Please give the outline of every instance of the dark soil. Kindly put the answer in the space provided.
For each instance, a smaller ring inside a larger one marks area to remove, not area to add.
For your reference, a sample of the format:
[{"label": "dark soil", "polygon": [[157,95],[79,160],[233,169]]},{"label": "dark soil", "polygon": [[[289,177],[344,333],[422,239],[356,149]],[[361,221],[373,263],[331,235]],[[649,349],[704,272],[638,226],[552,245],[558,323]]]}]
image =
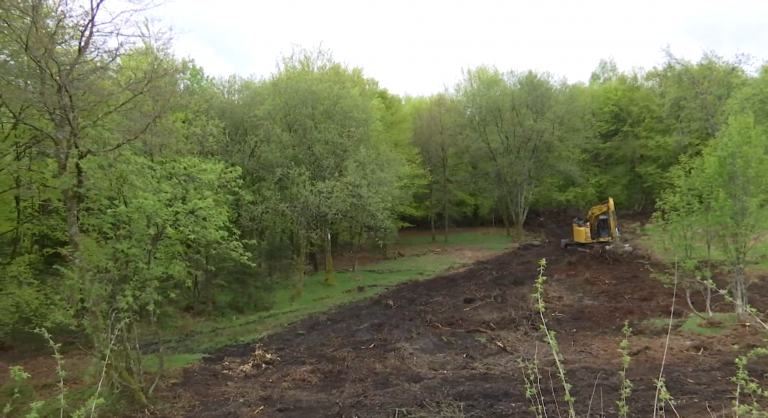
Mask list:
[{"label": "dark soil", "polygon": [[[541,229],[549,240],[539,245],[528,245],[460,271],[425,281],[405,283],[378,297],[348,305],[330,313],[310,318],[260,341],[260,345],[240,345],[218,349],[200,364],[186,370],[181,381],[165,389],[166,399],[176,407],[164,414],[191,417],[278,417],[289,418],[328,417],[492,417],[531,416],[519,360],[536,358],[540,364],[540,388],[552,417],[565,408],[552,354],[539,329],[541,323],[531,297],[540,259],[546,259],[546,292],[548,326],[556,331],[579,416],[588,414],[616,416],[621,362],[618,351],[624,320],[637,329],[630,341],[632,354],[629,376],[634,386],[630,401],[631,416],[652,416],[655,388],[665,351],[666,331],[640,326],[645,319],[669,317],[673,292],[651,276],[652,270],[661,271],[662,267],[640,254],[614,258],[559,248],[559,240],[569,234],[568,217],[544,216],[532,229]],[[677,399],[676,412],[685,417],[709,417],[708,408],[717,413],[730,407],[736,351],[731,346],[737,339],[743,350],[760,341],[754,330],[737,329],[724,336],[701,336],[675,331],[669,341],[664,370],[667,389]],[[674,316],[685,315],[686,303],[679,297]],[[556,405],[552,385],[557,395]]]}]

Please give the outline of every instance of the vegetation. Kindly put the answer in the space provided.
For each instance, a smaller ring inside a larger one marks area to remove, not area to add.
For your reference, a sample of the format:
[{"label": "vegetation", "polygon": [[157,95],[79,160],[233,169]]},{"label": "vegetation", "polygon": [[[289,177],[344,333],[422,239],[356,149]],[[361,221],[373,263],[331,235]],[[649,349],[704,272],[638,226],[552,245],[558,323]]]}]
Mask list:
[{"label": "vegetation", "polygon": [[[666,51],[666,61],[655,69],[621,72],[612,60],[601,61],[588,83],[571,83],[546,72],[501,70],[487,66],[468,69],[455,87],[429,97],[397,97],[358,69],[339,64],[328,51],[298,49],[282,58],[276,72],[263,78],[211,77],[193,61],[175,58],[166,32],[139,19],[148,4],[114,13],[105,1],[11,0],[0,5],[0,76],[3,86],[0,99],[0,340],[19,341],[37,328],[46,336],[75,332],[103,370],[96,393],[76,413],[97,410],[107,392],[131,393],[132,402],[148,406],[168,366],[163,345],[180,317],[210,318],[300,307],[308,288],[335,295],[354,286],[351,273],[339,273],[334,263],[344,251],[352,255],[355,273],[361,253],[373,250],[388,260],[398,230],[411,224],[430,224],[434,243],[439,229],[445,243],[457,238],[449,233],[451,226],[504,224],[507,236],[520,236],[531,209],[584,207],[611,195],[622,209],[657,208],[653,235],[680,268],[680,283],[693,310],[691,291],[703,291],[708,297],[703,312],[713,315],[709,301],[713,291],[724,293],[735,302],[737,315],[748,314],[749,267],[760,260],[762,240],[768,228],[768,179],[762,171],[768,163],[768,67],[754,68],[744,56],[728,58],[710,52],[694,63]],[[728,287],[719,291],[711,278],[716,268],[726,272]],[[149,342],[159,345],[150,361],[141,350]],[[626,380],[621,396],[629,396],[631,385]],[[24,380],[24,371],[14,369],[14,379]],[[423,267],[430,275],[440,269]],[[323,272],[322,284],[314,275]]]},{"label": "vegetation", "polygon": [[[765,416],[763,399],[765,395],[764,385],[758,377],[751,375],[747,367],[750,362],[768,354],[768,349],[758,346],[735,358],[736,372],[732,380],[735,386],[731,409],[733,416]],[[577,417],[574,407],[575,400],[570,391],[573,388],[566,375],[565,359],[555,337],[555,332],[547,326],[544,285],[547,279],[544,274],[547,260],[541,259],[539,273],[535,283],[535,290],[532,296],[537,308],[541,331],[545,336],[545,341],[551,350],[555,369],[560,379],[557,384],[562,388],[562,398],[568,406],[568,417]],[[674,320],[674,304],[679,278],[679,270],[675,270],[674,275],[666,278],[673,282],[674,289],[671,312],[667,321],[666,340],[658,378],[654,380],[656,389],[653,408],[654,416],[666,416],[667,406],[675,416],[680,416],[676,408],[677,402],[667,388],[665,382],[665,369]],[[543,392],[538,359],[524,362],[524,380],[526,387],[526,396],[531,404],[530,410],[536,418],[549,416],[547,411],[554,409],[561,413],[552,381],[552,401],[556,407],[549,406],[548,395]],[[621,367],[618,371],[620,385],[617,413],[618,417],[627,417],[631,412],[627,401],[632,395],[633,384],[627,375],[631,362],[632,355],[629,350],[632,330],[626,321],[622,330],[623,335],[618,351],[620,355]],[[722,330],[700,328],[696,317],[686,321],[682,328],[692,332],[715,333]],[[590,416],[593,406],[594,390],[588,403],[586,416]],[[758,319],[760,333],[768,332],[768,326]],[[601,408],[600,414],[605,415]],[[733,303],[738,306],[738,300]]]}]

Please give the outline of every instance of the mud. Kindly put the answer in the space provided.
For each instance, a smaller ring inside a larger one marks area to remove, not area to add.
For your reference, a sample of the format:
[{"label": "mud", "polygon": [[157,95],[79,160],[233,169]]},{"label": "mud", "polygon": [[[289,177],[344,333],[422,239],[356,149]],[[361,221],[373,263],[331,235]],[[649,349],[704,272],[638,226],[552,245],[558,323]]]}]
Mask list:
[{"label": "mud", "polygon": [[[403,284],[375,298],[350,304],[330,313],[312,317],[252,345],[229,346],[213,352],[202,363],[186,370],[180,382],[164,390],[176,407],[168,415],[195,417],[462,417],[467,416],[490,417],[531,416],[520,360],[538,360],[540,374],[539,389],[544,397],[549,416],[567,415],[552,354],[539,329],[541,322],[531,298],[539,260],[546,259],[546,323],[556,333],[579,416],[616,416],[621,361],[618,349],[625,320],[637,330],[630,340],[632,360],[628,376],[634,384],[630,403],[631,416],[650,416],[667,338],[665,330],[645,329],[643,320],[669,317],[674,292],[650,274],[664,268],[638,253],[619,259],[559,249],[559,239],[568,235],[568,219],[542,216],[540,223],[531,226],[548,237],[541,245],[526,245],[462,271],[423,281]],[[675,331],[670,338],[664,368],[666,387],[676,400],[676,412],[685,417],[709,417],[731,407],[735,356],[740,352],[731,347],[737,340],[742,350],[761,342],[758,333],[744,327],[719,336],[702,336]],[[686,304],[678,297],[674,317],[686,315]]]}]

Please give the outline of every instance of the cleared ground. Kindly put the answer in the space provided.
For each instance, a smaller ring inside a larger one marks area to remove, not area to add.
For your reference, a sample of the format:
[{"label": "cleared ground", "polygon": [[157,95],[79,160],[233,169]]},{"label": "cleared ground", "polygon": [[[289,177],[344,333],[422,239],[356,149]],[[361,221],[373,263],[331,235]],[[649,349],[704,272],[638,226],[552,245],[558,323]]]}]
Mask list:
[{"label": "cleared ground", "polygon": [[[546,396],[550,416],[557,416],[556,407],[564,408],[558,384],[554,385],[559,404],[555,404],[551,382],[558,382],[549,348],[544,344],[531,298],[539,260],[546,259],[548,320],[560,343],[579,415],[616,415],[620,362],[618,350],[623,322],[628,319],[636,332],[630,340],[632,356],[629,377],[635,386],[629,402],[633,416],[650,416],[666,340],[665,317],[669,318],[673,292],[650,274],[664,268],[639,253],[623,259],[611,259],[587,253],[560,250],[559,239],[568,235],[568,218],[552,215],[531,228],[548,238],[540,244],[528,244],[465,269],[428,280],[404,283],[371,299],[351,303],[329,313],[314,316],[261,340],[258,346],[243,343],[219,349],[184,371],[180,379],[164,389],[165,401],[174,405],[163,412],[167,416],[210,417],[397,417],[530,416],[519,359],[537,357],[541,364],[541,391]],[[737,327],[719,335],[676,330],[670,338],[664,375],[667,387],[677,401],[676,412],[685,417],[709,417],[731,407],[735,355],[761,343],[761,335],[748,327]],[[753,301],[758,309],[764,309],[763,289],[755,286]],[[681,319],[687,309],[679,298],[674,314]],[[752,372],[761,377],[767,370],[764,364]]]},{"label": "cleared ground", "polygon": [[[304,297],[292,301],[290,288],[278,290],[272,309],[266,312],[251,312],[243,314],[223,312],[216,318],[197,318],[185,315],[178,315],[165,325],[165,367],[168,382],[174,382],[181,368],[197,361],[207,353],[224,346],[255,341],[267,334],[315,313],[327,311],[335,306],[379,294],[404,281],[426,279],[440,272],[460,270],[476,261],[516,247],[521,240],[510,241],[501,228],[455,228],[450,231],[449,243],[445,243],[440,235],[434,244],[428,231],[411,229],[401,231],[396,241],[388,247],[390,259],[382,261],[373,249],[361,254],[358,260],[358,271],[352,272],[353,257],[343,250],[336,256],[337,286],[323,286],[323,272],[306,277]],[[10,346],[0,347],[0,402],[3,406],[13,396],[14,386],[10,380],[9,367],[20,364],[31,376],[24,384],[21,398],[15,400],[16,411],[10,416],[24,416],[24,406],[35,400],[46,400],[40,416],[59,416],[58,386],[59,380],[51,350],[39,341],[19,339]],[[95,390],[94,371],[89,353],[81,349],[78,342],[57,334],[55,340],[64,344],[67,397],[68,408],[74,409],[83,403]],[[154,354],[159,347],[153,339],[141,343],[146,371],[152,373],[158,361]],[[110,404],[106,416],[125,408],[123,404]],[[220,303],[239,295],[222,293]],[[528,236],[522,242],[537,238]]]}]

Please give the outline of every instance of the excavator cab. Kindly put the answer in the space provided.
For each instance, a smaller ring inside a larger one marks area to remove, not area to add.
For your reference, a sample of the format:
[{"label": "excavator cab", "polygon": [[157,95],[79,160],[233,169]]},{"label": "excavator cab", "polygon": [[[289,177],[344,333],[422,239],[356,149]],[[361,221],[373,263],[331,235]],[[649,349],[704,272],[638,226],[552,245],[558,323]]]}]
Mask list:
[{"label": "excavator cab", "polygon": [[561,248],[592,246],[602,244],[610,244],[619,238],[619,233],[614,203],[613,199],[609,197],[605,203],[593,207],[589,209],[586,219],[579,218],[575,218],[572,224],[572,238],[568,239],[561,240]]}]

